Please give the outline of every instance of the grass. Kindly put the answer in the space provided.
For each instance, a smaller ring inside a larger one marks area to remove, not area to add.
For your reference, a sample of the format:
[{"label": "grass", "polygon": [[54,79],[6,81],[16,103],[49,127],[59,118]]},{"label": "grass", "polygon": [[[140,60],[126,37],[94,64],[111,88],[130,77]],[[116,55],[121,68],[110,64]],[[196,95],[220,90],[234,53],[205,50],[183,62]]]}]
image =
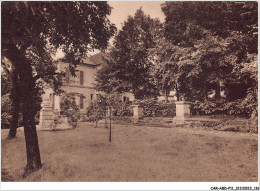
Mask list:
[{"label": "grass", "polygon": [[132,121],[132,117],[121,116],[113,117],[114,124],[115,123],[124,125],[125,124],[133,124],[137,126],[148,126],[159,127],[172,128],[173,126],[177,127],[187,127],[199,129],[204,129],[220,131],[242,132],[243,133],[258,133],[258,119],[257,117],[250,119],[243,117],[236,116],[232,115],[213,115],[209,116],[192,116],[191,120],[192,119],[196,119],[197,120],[189,121],[189,120],[184,124],[173,124],[173,117],[169,118],[159,117],[146,117],[137,123]]},{"label": "grass", "polygon": [[257,157],[257,134],[250,134],[207,130],[190,128],[164,128],[144,126],[123,125],[119,124],[112,127],[112,143],[110,144],[108,140],[109,131],[102,124],[95,128],[95,123],[80,123],[79,127],[73,130],[57,131],[38,131],[38,136],[43,167],[25,178],[21,177],[26,163],[25,141],[23,131],[18,131],[17,138],[10,140],[6,139],[9,130],[2,130],[2,181],[54,181],[58,182],[63,181],[123,181],[186,181],[190,182],[205,181],[226,181],[230,182],[237,181],[257,181],[258,166]]}]

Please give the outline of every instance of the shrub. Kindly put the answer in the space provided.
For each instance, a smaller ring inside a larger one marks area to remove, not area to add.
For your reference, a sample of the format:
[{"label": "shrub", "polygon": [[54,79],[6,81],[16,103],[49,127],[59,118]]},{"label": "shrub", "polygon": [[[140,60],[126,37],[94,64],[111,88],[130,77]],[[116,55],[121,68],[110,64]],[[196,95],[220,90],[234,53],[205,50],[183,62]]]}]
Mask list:
[{"label": "shrub", "polygon": [[244,99],[240,99],[233,101],[229,102],[223,99],[221,100],[217,100],[197,101],[192,103],[191,106],[191,113],[194,114],[204,115],[221,114],[227,114],[238,115],[248,117],[250,117],[254,111],[257,113],[257,101],[252,101],[252,99],[249,94],[248,97]]},{"label": "shrub", "polygon": [[90,121],[96,121],[96,117],[99,120],[105,117],[106,107],[106,106],[103,102],[95,101],[93,103],[92,101],[88,107],[87,106],[86,114],[89,119],[87,120]]},{"label": "shrub", "polygon": [[[1,96],[1,128],[5,129],[10,128],[10,124],[12,116],[11,115],[11,101],[9,96],[11,96],[8,94],[4,94],[6,95]],[[22,126],[22,115],[20,111],[18,121],[18,127],[21,126]],[[36,115],[36,122],[39,121],[39,115]]]},{"label": "shrub", "polygon": [[126,110],[128,109],[124,110],[121,110],[119,114],[121,116],[132,116],[133,114],[131,110]]},{"label": "shrub", "polygon": [[[160,102],[156,100],[152,99],[146,99],[142,100],[139,100],[134,103],[141,105],[144,109],[144,116],[147,117],[174,117],[176,112],[175,104],[176,103],[172,101],[166,102]],[[113,116],[133,116],[132,102],[118,102],[118,104],[113,107]]]},{"label": "shrub", "polygon": [[96,120],[95,116],[91,116],[89,117],[85,117],[81,120],[84,122],[95,122]]},{"label": "shrub", "polygon": [[10,124],[11,116],[11,101],[8,94],[1,96],[1,127],[4,128],[9,128]]},{"label": "shrub", "polygon": [[131,102],[120,102],[122,101],[118,102],[115,106],[114,104],[113,109],[112,115],[115,116],[133,116],[132,105],[131,107]]},{"label": "shrub", "polygon": [[144,115],[147,117],[174,117],[176,114],[176,108],[175,103],[174,101],[162,102],[152,99],[147,99],[139,101],[139,105],[140,104],[143,106],[144,110]]},{"label": "shrub", "polygon": [[61,99],[61,115],[62,115],[68,118],[68,122],[72,124],[73,127],[76,127],[76,124],[80,117],[80,112],[79,108],[76,104],[75,98],[76,94],[74,93],[63,93]]}]

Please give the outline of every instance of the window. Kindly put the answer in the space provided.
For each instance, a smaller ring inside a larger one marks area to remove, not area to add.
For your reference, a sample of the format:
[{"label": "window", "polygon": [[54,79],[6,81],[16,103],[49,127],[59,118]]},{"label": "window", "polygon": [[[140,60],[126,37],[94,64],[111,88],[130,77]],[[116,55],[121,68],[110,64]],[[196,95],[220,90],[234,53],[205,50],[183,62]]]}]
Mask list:
[{"label": "window", "polygon": [[82,71],[80,71],[80,85],[84,85],[84,72]]},{"label": "window", "polygon": [[69,70],[70,69],[66,68],[66,78],[65,80],[66,84],[75,85],[84,85],[84,73],[83,71],[75,70],[75,75],[72,75]]},{"label": "window", "polygon": [[75,75],[74,77],[71,73],[70,75],[69,84],[74,85],[79,85],[79,77],[80,79],[79,75],[79,71],[75,70]]},{"label": "window", "polygon": [[82,95],[80,95],[80,109],[83,109],[84,107],[84,96]]},{"label": "window", "polygon": [[93,94],[91,94],[90,97],[91,100],[93,100]]},{"label": "window", "polygon": [[65,83],[68,84],[69,84],[70,80],[70,72],[68,68],[66,68],[66,76]]}]

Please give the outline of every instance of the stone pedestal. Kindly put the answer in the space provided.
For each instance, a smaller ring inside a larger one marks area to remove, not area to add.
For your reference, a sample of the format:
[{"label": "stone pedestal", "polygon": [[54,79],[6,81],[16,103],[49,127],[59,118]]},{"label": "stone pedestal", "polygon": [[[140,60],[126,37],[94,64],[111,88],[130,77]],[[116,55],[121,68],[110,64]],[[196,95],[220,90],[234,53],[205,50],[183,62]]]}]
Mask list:
[{"label": "stone pedestal", "polygon": [[185,121],[185,119],[190,118],[190,106],[191,102],[185,101],[177,101],[176,103],[175,101],[176,107],[176,118],[175,116],[174,120]]},{"label": "stone pedestal", "polygon": [[133,117],[134,121],[138,121],[144,116],[143,107],[139,105],[135,105],[131,106],[133,107]]},{"label": "stone pedestal", "polygon": [[44,128],[51,129],[54,127],[54,116],[55,118],[54,112],[50,105],[49,100],[44,100],[42,104],[42,108],[40,112],[40,119],[39,128],[46,129]]}]

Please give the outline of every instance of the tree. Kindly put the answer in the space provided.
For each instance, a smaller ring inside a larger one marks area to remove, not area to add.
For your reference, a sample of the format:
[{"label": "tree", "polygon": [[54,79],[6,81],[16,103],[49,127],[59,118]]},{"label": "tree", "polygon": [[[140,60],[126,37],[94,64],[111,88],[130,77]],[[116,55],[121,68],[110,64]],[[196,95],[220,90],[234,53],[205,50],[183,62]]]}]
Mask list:
[{"label": "tree", "polygon": [[234,57],[232,54],[229,54],[228,45],[228,40],[222,38],[218,36],[213,36],[211,32],[207,30],[204,30],[204,37],[200,40],[196,41],[192,49],[193,51],[191,55],[192,57],[192,63],[189,71],[187,71],[187,78],[183,80],[186,83],[181,86],[186,86],[186,95],[191,93],[196,100],[208,100],[208,93],[213,91],[215,95],[215,99],[217,100],[221,98],[220,94],[221,88],[220,90],[221,83],[225,83],[227,76],[232,72],[232,62],[228,58],[230,59]]},{"label": "tree", "polygon": [[53,62],[50,55],[55,52],[58,48],[62,49],[65,54],[65,59],[70,63],[70,69],[72,72],[76,65],[80,63],[82,57],[86,55],[89,50],[96,49],[104,49],[107,47],[109,38],[114,34],[115,28],[110,22],[106,16],[110,14],[111,8],[106,2],[2,2],[2,31],[1,29],[2,42],[1,51],[3,56],[8,59],[17,70],[20,86],[20,98],[26,144],[27,160],[27,164],[25,170],[26,173],[36,170],[41,167],[41,162],[36,129],[35,116],[39,108],[36,102],[39,94],[41,94],[44,84],[49,84],[54,87],[54,90],[58,90],[60,84],[61,76],[56,71],[56,66]]},{"label": "tree", "polygon": [[[191,49],[190,55],[184,59],[184,64],[176,63],[179,69],[172,79],[178,79],[180,93],[194,100],[199,100],[207,103],[210,95],[210,99],[215,106],[220,103],[224,109],[232,105],[240,110],[238,113],[243,113],[255,110],[257,104],[256,95],[257,89],[256,84],[255,75],[252,71],[256,69],[255,64],[257,52],[257,2],[167,2],[163,4],[162,9],[166,16],[164,32],[165,37],[172,45],[172,51],[177,47]],[[225,98],[220,96],[221,89],[225,91]]]},{"label": "tree", "polygon": [[[241,64],[247,60],[247,55],[257,53],[257,2],[167,2],[163,4],[162,9],[166,16],[165,23],[165,36],[173,45],[183,47],[190,47],[193,51],[192,56],[193,63],[188,71],[186,71],[186,78],[180,81],[184,82],[180,86],[180,91],[186,94],[191,94],[195,99],[207,98],[209,92],[214,91],[216,100],[220,98],[220,84],[224,85],[228,95],[237,95],[236,99],[245,97],[248,87],[239,77],[240,72],[234,71],[234,68],[244,68]],[[200,93],[204,91],[204,96]],[[236,93],[230,93],[235,90]]]},{"label": "tree", "polygon": [[[98,95],[96,99],[90,103],[90,104],[87,108],[86,114],[91,120],[96,122],[96,126],[95,127],[97,128],[98,121],[104,118],[105,118],[106,121],[107,98],[101,95]],[[105,125],[107,125],[106,123]]]},{"label": "tree", "polygon": [[[131,90],[131,86],[126,82],[120,79],[117,79],[117,76],[119,76],[120,71],[115,68],[114,69],[116,61],[112,58],[110,56],[106,56],[108,57],[104,58],[104,62],[100,69],[98,69],[98,70],[95,77],[95,86],[98,91],[102,91],[108,94],[115,92],[121,93],[126,92]],[[110,54],[113,54],[111,51]]]},{"label": "tree", "polygon": [[[97,76],[97,82],[102,85],[97,86],[103,91],[111,91],[108,87],[112,85],[113,88],[118,87],[118,91],[122,92],[129,91],[133,92],[136,99],[139,99],[148,96],[156,95],[158,93],[155,86],[154,81],[151,75],[151,62],[147,59],[148,55],[148,49],[154,47],[156,37],[159,33],[162,28],[162,26],[158,19],[153,19],[149,16],[144,14],[141,8],[136,12],[134,17],[130,16],[128,17],[127,21],[125,21],[123,26],[116,36],[112,50],[110,51],[109,60],[106,65],[104,69],[100,71],[101,74]],[[109,78],[109,81],[104,80]]]},{"label": "tree", "polygon": [[247,37],[247,47],[250,43],[252,47],[248,49],[256,52],[257,44],[256,42],[257,36],[253,35],[257,32],[257,22],[258,18],[257,14],[258,12],[257,6],[258,6],[257,2],[223,2],[219,1],[205,2],[169,2],[171,1],[163,3],[162,10],[166,16],[165,23],[165,36],[171,41],[175,44],[179,43],[183,45],[193,45],[193,42],[202,38],[204,34],[200,33],[202,27],[203,28],[212,32],[214,36],[219,36],[223,38],[230,37],[231,33],[234,32],[246,35]]},{"label": "tree", "polygon": [[170,42],[169,42],[165,39],[162,40],[157,42],[156,46],[153,48],[149,49],[149,56],[153,63],[153,75],[156,80],[156,86],[157,84],[159,90],[164,91],[165,95],[167,101],[170,91],[175,90],[177,98],[178,101],[180,98],[179,85],[180,87],[180,77],[184,75],[183,72],[184,72],[183,67],[188,64],[187,63],[188,58],[190,55],[191,49],[178,46],[174,45]]}]

